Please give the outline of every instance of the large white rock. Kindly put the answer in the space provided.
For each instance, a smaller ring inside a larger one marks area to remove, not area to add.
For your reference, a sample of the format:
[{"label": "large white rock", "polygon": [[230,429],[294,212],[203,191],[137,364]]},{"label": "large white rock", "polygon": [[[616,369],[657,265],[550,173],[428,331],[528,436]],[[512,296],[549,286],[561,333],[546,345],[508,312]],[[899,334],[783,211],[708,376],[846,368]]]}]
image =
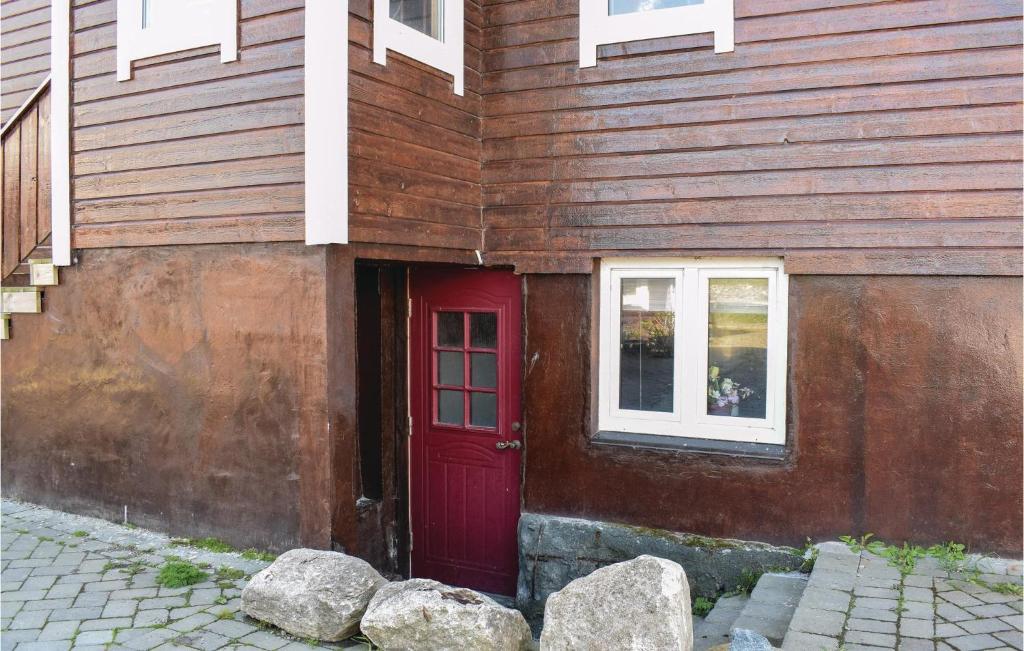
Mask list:
[{"label": "large white rock", "polygon": [[308,549],[295,549],[282,554],[269,566],[254,576],[244,589],[241,596],[241,608],[249,616],[274,625],[298,637],[329,641],[337,641],[358,633],[360,620],[372,597],[387,581],[365,561],[342,553]]},{"label": "large white rock", "polygon": [[376,645],[387,651],[444,651],[448,650],[501,651],[519,651],[528,647],[532,640],[530,629],[522,614],[517,611],[503,607],[488,597],[464,588],[453,588],[429,579],[413,579],[408,581],[392,583],[380,589],[369,604],[361,624],[362,632]]},{"label": "large white rock", "polygon": [[682,567],[675,562],[646,555],[631,560],[604,567],[571,582],[561,590],[549,596],[545,606],[544,625],[540,642],[542,651],[607,649],[645,651],[691,651],[693,647],[692,615],[688,582]]}]

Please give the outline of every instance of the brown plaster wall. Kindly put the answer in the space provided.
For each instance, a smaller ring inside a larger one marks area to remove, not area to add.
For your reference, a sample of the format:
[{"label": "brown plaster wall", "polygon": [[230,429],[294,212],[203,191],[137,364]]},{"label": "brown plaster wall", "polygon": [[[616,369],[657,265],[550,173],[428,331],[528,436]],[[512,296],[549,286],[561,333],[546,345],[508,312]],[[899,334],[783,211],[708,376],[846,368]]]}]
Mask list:
[{"label": "brown plaster wall", "polygon": [[[12,338],[2,346],[2,484],[4,495],[119,521],[125,504],[132,522],[182,535],[220,537],[237,545],[282,549],[300,544],[325,548],[331,541],[331,442],[328,422],[327,249],[295,243],[101,249],[84,252],[77,265],[61,270],[61,286],[47,289],[43,315],[15,315]],[[345,277],[344,265],[333,268],[333,278]]]},{"label": "brown plaster wall", "polygon": [[783,461],[756,461],[706,455],[600,446],[590,443],[592,387],[591,364],[592,280],[587,276],[527,276],[525,397],[527,433],[524,504],[527,511],[601,519],[703,534],[798,544],[808,536],[817,539],[870,532],[889,540],[927,543],[953,539],[968,542],[974,550],[1020,555],[1022,541],[1022,359],[1021,278],[968,277],[864,277],[792,276],[790,282],[788,457]]}]

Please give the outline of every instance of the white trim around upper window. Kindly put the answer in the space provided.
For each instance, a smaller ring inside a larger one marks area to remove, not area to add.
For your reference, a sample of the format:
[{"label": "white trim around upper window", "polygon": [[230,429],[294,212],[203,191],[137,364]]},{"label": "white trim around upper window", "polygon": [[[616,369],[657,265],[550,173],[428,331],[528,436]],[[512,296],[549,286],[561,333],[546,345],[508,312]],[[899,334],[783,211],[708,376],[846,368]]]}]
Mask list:
[{"label": "white trim around upper window", "polygon": [[122,82],[132,78],[132,61],[163,54],[212,45],[220,45],[221,63],[236,61],[238,57],[238,0],[117,0],[117,79]]},{"label": "white trim around upper window", "polygon": [[698,4],[617,14],[610,14],[609,0],[580,0],[579,46],[580,50],[580,68],[597,65],[597,48],[601,45],[648,39],[710,32],[714,32],[714,48],[717,53],[734,51],[734,0],[705,0]]},{"label": "white trim around upper window", "polygon": [[[781,259],[622,258],[602,260],[600,284],[598,426],[601,431],[780,445],[785,445],[787,341],[787,307],[788,281]],[[708,414],[709,284],[713,279],[764,279],[767,283],[767,347],[764,380],[764,418]],[[620,408],[620,376],[622,280],[627,279],[655,279],[673,279],[674,341],[672,403],[671,411],[644,411]]]},{"label": "white trim around upper window", "polygon": [[50,86],[50,103],[51,253],[53,264],[60,266],[71,265],[71,203],[70,196],[71,168],[71,53],[70,49],[71,31],[71,11],[70,0],[53,0],[51,11],[50,59],[51,63]]},{"label": "white trim around upper window", "polygon": [[441,39],[434,38],[402,23],[390,17],[390,0],[374,0],[373,23],[373,59],[376,64],[386,65],[386,54],[388,50],[400,53],[452,75],[454,79],[454,94],[464,95],[464,11],[462,0],[440,0],[442,22]]}]

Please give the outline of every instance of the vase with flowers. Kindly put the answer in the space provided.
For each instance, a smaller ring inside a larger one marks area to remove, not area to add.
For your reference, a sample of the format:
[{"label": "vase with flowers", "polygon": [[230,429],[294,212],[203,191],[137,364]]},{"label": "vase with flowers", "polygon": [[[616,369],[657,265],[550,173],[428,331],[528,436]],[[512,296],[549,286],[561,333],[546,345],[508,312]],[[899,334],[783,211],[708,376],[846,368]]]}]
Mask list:
[{"label": "vase with flowers", "polygon": [[739,408],[742,401],[747,399],[754,395],[754,390],[741,385],[730,378],[723,378],[719,367],[710,365],[708,379],[707,415],[734,416],[739,416]]}]

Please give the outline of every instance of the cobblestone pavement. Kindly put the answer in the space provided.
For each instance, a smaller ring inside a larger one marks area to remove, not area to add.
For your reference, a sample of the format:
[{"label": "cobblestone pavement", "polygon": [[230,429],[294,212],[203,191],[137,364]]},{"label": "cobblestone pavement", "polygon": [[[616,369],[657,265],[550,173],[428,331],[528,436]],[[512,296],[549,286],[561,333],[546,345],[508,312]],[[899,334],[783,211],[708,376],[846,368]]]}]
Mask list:
[{"label": "cobblestone pavement", "polygon": [[1023,649],[1022,636],[1021,562],[970,556],[951,571],[934,557],[918,558],[912,571],[904,576],[884,558],[866,551],[857,554],[838,542],[822,545],[807,587],[795,612],[782,647],[795,650],[841,649],[848,651],[886,649],[942,651],[969,651],[993,649]]},{"label": "cobblestone pavement", "polygon": [[[0,644],[2,651],[62,651],[69,649],[128,649],[133,651],[184,649],[207,651],[224,648],[270,651],[314,651],[318,649],[367,649],[366,645],[353,642],[331,645],[309,644],[252,620],[240,612],[240,592],[248,577],[269,564],[232,553],[214,553],[174,543],[168,536],[6,500],[0,502]],[[155,582],[159,569],[170,558],[178,557],[209,568],[210,580],[183,588],[162,588]]]}]

